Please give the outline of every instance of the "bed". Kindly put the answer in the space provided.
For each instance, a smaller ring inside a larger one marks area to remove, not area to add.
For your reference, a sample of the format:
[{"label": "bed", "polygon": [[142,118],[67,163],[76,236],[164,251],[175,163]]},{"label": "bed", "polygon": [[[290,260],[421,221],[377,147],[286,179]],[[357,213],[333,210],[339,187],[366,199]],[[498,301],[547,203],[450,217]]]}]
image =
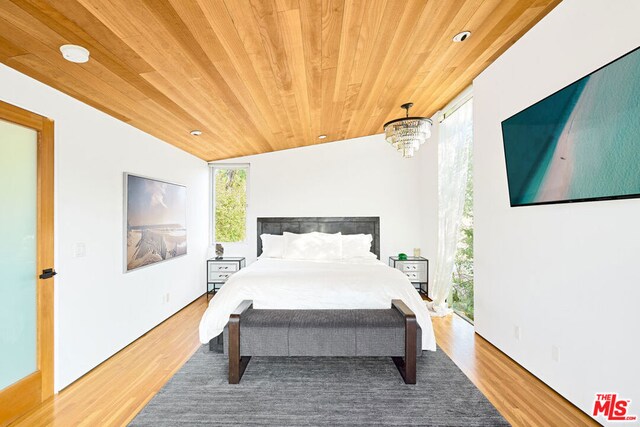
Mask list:
[{"label": "bed", "polygon": [[323,217],[319,218],[258,218],[257,228],[258,232],[257,253],[262,256],[263,250],[260,234],[280,235],[287,233],[309,233],[315,231],[325,233],[341,233],[345,235],[367,234],[372,236],[371,251],[375,256],[364,258],[355,258],[320,260],[268,258],[263,256],[247,267],[234,274],[211,300],[200,324],[200,339],[202,343],[208,343],[223,333],[231,316],[244,301],[252,301],[255,310],[352,310],[391,309],[391,300],[401,300],[414,315],[419,327],[422,349],[435,351],[436,345],[430,317],[425,304],[409,280],[401,271],[392,268],[380,261],[379,217]]}]

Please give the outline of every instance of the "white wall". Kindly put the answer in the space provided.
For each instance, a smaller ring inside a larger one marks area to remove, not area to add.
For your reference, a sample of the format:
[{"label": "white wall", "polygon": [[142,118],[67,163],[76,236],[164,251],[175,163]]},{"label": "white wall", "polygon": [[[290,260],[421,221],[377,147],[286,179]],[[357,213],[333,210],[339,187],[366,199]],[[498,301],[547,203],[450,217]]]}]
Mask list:
[{"label": "white wall", "polygon": [[[32,79],[0,64],[0,99],[55,120],[55,195],[56,269],[59,273],[55,282],[56,304],[55,311],[56,333],[55,390],[65,387],[203,293],[204,289],[204,263],[208,242],[208,168],[205,162]],[[187,225],[188,229],[188,255],[158,265],[123,274],[123,175],[125,171],[183,184],[188,187]],[[80,242],[86,244],[86,257],[74,258],[74,244]],[[169,303],[162,303],[162,295],[170,293]]]},{"label": "white wall", "polygon": [[433,212],[433,204],[429,204],[430,209],[426,215],[421,212],[426,197],[430,197],[434,190],[424,188],[429,182],[435,186],[437,171],[429,165],[437,163],[435,139],[431,139],[418,152],[414,158],[405,159],[384,141],[383,134],[228,160],[232,163],[250,163],[250,186],[248,220],[248,240],[246,244],[227,244],[225,253],[246,256],[249,261],[256,258],[256,218],[274,216],[380,216],[381,258],[386,263],[389,256],[402,252],[412,255],[414,247],[421,247],[423,256],[433,260],[435,254],[435,242],[425,237],[424,229],[433,229],[432,220],[437,224],[437,208]]},{"label": "white wall", "polygon": [[[475,204],[475,315],[477,332],[587,413],[592,412],[595,393],[616,392],[626,399],[632,399],[630,414],[640,415],[640,345],[637,339],[637,328],[640,324],[638,258],[640,254],[640,200],[631,200],[510,208],[509,203],[500,124],[506,118],[640,45],[640,1],[565,0],[477,78],[474,82],[475,137],[474,144]],[[559,362],[552,361],[553,345],[559,348]],[[514,338],[514,326],[522,328],[520,342]]]}]

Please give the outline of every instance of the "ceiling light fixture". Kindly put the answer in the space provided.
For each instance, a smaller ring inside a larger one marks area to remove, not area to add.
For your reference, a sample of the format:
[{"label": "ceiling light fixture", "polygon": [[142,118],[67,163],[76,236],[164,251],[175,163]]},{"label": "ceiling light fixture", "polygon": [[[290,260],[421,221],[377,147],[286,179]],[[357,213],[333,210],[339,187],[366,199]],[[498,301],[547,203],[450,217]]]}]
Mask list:
[{"label": "ceiling light fixture", "polygon": [[60,50],[64,58],[69,61],[75,63],[85,63],[89,61],[90,52],[86,48],[76,45],[69,44],[60,46]]},{"label": "ceiling light fixture", "polygon": [[323,134],[321,135],[320,136],[319,134],[318,139],[323,139],[327,138],[327,135]]},{"label": "ceiling light fixture", "polygon": [[203,133],[201,132],[203,131],[195,129],[197,130],[194,130],[190,131],[190,134],[193,136],[199,136]]},{"label": "ceiling light fixture", "polygon": [[457,34],[453,37],[453,42],[462,42],[464,41],[471,36],[471,32],[469,31],[464,31]]},{"label": "ceiling light fixture", "polygon": [[424,117],[409,117],[409,110],[413,105],[413,103],[406,103],[401,106],[406,112],[406,117],[393,120],[384,124],[384,128],[386,141],[392,145],[405,158],[410,158],[431,135],[432,120]]}]

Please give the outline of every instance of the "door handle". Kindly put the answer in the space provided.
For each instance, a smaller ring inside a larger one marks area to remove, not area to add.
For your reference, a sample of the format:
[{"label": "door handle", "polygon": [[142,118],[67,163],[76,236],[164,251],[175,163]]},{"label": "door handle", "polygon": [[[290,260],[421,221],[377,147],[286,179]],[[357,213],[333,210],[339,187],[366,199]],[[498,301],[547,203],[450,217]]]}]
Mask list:
[{"label": "door handle", "polygon": [[40,275],[39,276],[40,279],[47,279],[51,278],[57,274],[57,273],[53,268],[50,268],[42,270],[42,274]]}]

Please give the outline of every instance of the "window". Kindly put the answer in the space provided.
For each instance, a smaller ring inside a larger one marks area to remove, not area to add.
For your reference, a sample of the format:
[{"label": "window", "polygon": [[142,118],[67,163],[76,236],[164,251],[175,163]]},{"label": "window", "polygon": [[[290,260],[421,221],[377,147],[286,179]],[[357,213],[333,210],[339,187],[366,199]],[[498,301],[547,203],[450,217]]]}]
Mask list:
[{"label": "window", "polygon": [[468,170],[465,194],[465,199],[458,243],[454,262],[453,281],[451,293],[451,306],[455,312],[473,322],[474,316],[474,260],[473,243],[474,239],[473,216],[473,201],[472,158],[472,152],[470,152],[468,166]]},{"label": "window", "polygon": [[229,243],[236,242],[244,242],[246,238],[248,181],[249,177],[249,165],[233,165],[217,164],[211,166],[212,210],[212,222],[213,242]]},{"label": "window", "polygon": [[472,109],[472,101],[468,100],[450,115],[452,122],[450,126],[453,130],[453,134],[460,143],[459,148],[465,150],[469,155],[461,156],[456,164],[458,171],[459,181],[456,186],[455,191],[456,204],[455,211],[460,213],[459,224],[455,229],[455,234],[451,236],[455,250],[452,273],[452,284],[448,301],[452,309],[459,315],[472,322],[474,318],[474,260],[473,243],[474,239],[473,212],[472,146],[473,142]]}]

